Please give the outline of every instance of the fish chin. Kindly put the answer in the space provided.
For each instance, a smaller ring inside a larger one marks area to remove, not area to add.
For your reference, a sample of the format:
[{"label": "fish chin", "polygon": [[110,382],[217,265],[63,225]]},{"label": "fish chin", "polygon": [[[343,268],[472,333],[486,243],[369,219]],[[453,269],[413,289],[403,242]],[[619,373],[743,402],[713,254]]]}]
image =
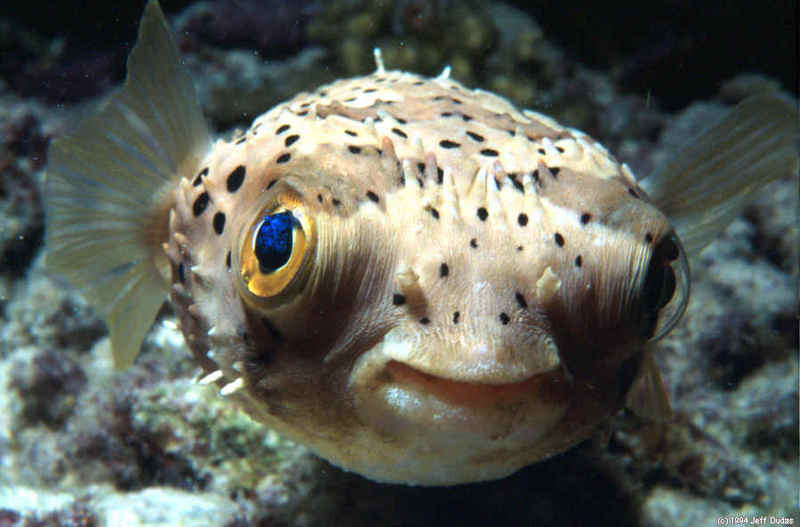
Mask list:
[{"label": "fish chin", "polygon": [[[390,337],[358,359],[350,375],[349,390],[354,399],[357,413],[364,424],[395,445],[400,445],[397,463],[420,463],[420,483],[433,483],[423,479],[439,474],[444,481],[455,482],[473,480],[475,470],[486,471],[477,479],[490,479],[512,472],[531,461],[526,453],[535,451],[537,442],[556,427],[565,415],[571,401],[572,380],[561,364],[549,370],[534,372],[526,378],[507,382],[479,382],[479,377],[473,380],[458,380],[425,372],[408,362],[395,359],[398,342]],[[412,347],[416,342],[412,339],[405,344]]]}]

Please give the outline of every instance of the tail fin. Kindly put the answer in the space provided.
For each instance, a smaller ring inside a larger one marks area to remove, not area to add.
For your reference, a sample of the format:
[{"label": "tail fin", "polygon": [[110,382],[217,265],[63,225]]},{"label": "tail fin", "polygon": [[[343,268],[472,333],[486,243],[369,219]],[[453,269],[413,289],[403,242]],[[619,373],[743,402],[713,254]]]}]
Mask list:
[{"label": "tail fin", "polygon": [[692,141],[683,150],[640,183],[656,205],[669,216],[688,253],[697,254],[740,213],[752,198],[755,191],[772,180],[798,173],[798,111],[796,102],[778,93],[768,93],[753,96],[740,103],[721,121]]},{"label": "tail fin", "polygon": [[167,238],[168,216],[175,184],[183,174],[194,170],[210,145],[210,137],[195,95],[193,84],[181,63],[178,51],[158,2],[148,2],[139,29],[139,38],[128,59],[126,81],[99,112],[85,121],[71,135],[55,140],[50,148],[45,195],[47,264],[49,268],[65,275],[76,285],[84,289],[89,299],[108,324],[116,367],[124,367],[133,363],[141,344],[166,296],[168,286],[163,275],[166,271],[161,245]]}]

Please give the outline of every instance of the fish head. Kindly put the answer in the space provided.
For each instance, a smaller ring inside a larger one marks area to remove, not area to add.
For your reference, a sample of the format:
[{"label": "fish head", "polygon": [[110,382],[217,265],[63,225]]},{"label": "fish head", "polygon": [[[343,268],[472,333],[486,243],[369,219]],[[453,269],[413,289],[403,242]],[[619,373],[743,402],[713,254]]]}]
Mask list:
[{"label": "fish head", "polygon": [[275,183],[256,197],[236,228],[232,273],[247,341],[240,346],[249,412],[310,445],[328,459],[379,480],[437,484],[495,478],[560,451],[591,434],[598,423],[620,407],[638,369],[643,346],[666,333],[679,318],[688,297],[688,264],[667,218],[657,210],[635,184],[562,168],[557,176],[540,166],[538,184],[531,173],[520,178],[531,192],[519,193],[510,176],[485,170],[468,189],[459,189],[448,169],[440,186],[419,183],[436,169],[411,166],[378,149],[359,162],[358,171],[377,175],[372,185],[341,177],[340,152],[333,150],[272,177]]}]

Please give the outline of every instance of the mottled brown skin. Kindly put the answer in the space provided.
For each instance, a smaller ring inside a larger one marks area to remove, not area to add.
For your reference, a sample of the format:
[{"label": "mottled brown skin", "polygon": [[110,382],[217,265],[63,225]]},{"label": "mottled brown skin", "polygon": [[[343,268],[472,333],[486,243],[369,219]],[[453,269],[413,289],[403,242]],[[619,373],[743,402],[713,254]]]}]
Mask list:
[{"label": "mottled brown skin", "polygon": [[[648,203],[629,171],[593,141],[538,114],[520,112],[505,100],[486,92],[472,91],[449,79],[426,79],[406,73],[379,71],[368,77],[337,82],[284,103],[258,118],[241,138],[217,143],[201,165],[208,173],[185,178],[175,193],[167,252],[172,264],[172,294],[188,344],[206,372],[222,370],[221,387],[241,378],[244,387],[233,394],[253,417],[308,446],[334,463],[377,480],[422,484],[451,484],[497,478],[564,450],[590,435],[601,421],[620,408],[639,368],[643,347],[653,335],[653,313],[643,316],[643,305],[652,303],[643,290],[654,249],[672,234],[667,218]],[[251,295],[239,276],[250,227],[270,206],[292,195],[315,228],[314,244],[302,273],[285,290],[268,299]],[[230,192],[228,178],[241,165],[247,171],[240,187]],[[222,232],[219,227],[218,212],[226,215]]]}]

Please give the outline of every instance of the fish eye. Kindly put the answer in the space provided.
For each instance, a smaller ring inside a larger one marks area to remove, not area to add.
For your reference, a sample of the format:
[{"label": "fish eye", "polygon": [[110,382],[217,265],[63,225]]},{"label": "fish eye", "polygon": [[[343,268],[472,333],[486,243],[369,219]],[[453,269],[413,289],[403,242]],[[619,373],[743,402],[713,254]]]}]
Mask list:
[{"label": "fish eye", "polygon": [[272,299],[280,296],[284,297],[290,292],[301,286],[302,278],[308,270],[308,266],[314,246],[314,225],[303,204],[294,199],[284,198],[262,210],[241,236],[238,268],[240,288],[257,299]]},{"label": "fish eye", "polygon": [[655,245],[641,289],[641,306],[644,319],[644,335],[652,340],[657,340],[665,336],[679,321],[685,310],[688,303],[690,283],[688,260],[678,238],[673,234],[664,237]]},{"label": "fish eye", "polygon": [[284,266],[290,261],[294,246],[294,229],[299,222],[289,210],[266,215],[259,225],[255,233],[254,252],[259,264],[259,269],[263,275],[273,273]]}]

